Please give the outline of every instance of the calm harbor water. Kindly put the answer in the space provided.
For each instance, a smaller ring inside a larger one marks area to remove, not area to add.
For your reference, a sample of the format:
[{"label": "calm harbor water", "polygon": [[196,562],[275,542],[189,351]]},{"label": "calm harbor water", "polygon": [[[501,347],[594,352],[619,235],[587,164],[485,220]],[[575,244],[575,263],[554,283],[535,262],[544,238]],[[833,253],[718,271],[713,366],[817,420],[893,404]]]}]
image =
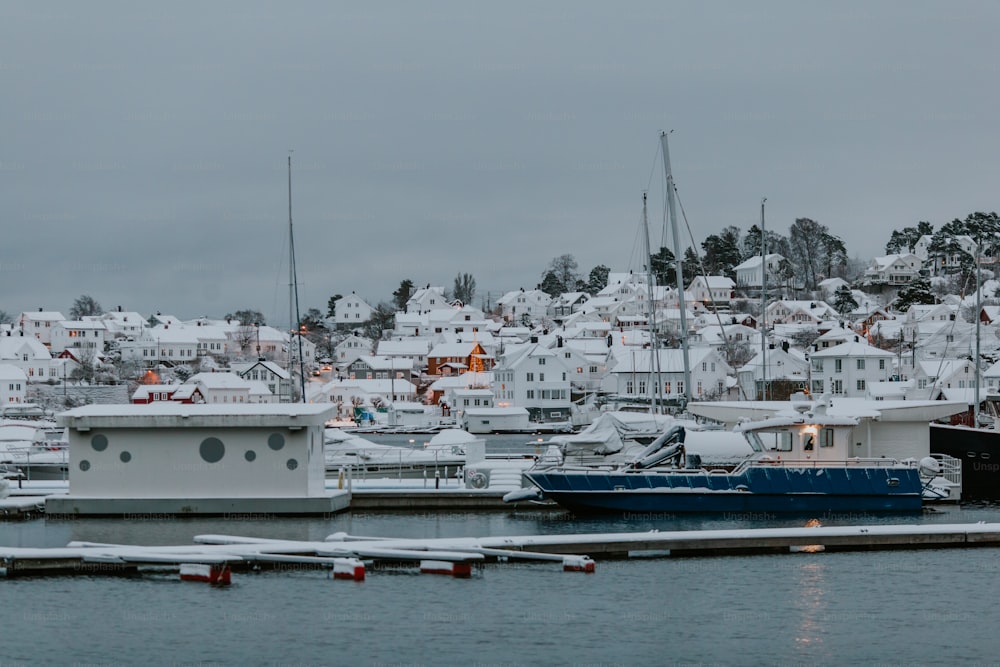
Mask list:
[{"label": "calm harbor water", "polygon": [[[557,564],[500,563],[484,566],[466,580],[417,574],[407,569],[370,569],[366,582],[333,581],[317,569],[235,573],[232,586],[222,589],[178,581],[175,574],[145,574],[136,578],[82,576],[0,580],[0,665],[356,665],[364,667],[466,665],[478,667],[532,665],[601,666],[672,665],[1000,665],[1000,549],[858,552],[598,562],[596,574],[563,573]],[[338,531],[370,536],[433,537],[765,527],[804,524],[804,518],[721,516],[601,518],[578,519],[562,512],[511,511],[498,512],[347,513],[328,518],[253,520],[242,516],[169,520],[43,519],[20,523],[0,523],[0,544],[14,546],[62,546],[72,540],[149,544],[188,544],[197,533],[220,533],[316,540]],[[1000,522],[1000,506],[970,505],[905,516],[847,515],[817,517],[825,524]]]}]

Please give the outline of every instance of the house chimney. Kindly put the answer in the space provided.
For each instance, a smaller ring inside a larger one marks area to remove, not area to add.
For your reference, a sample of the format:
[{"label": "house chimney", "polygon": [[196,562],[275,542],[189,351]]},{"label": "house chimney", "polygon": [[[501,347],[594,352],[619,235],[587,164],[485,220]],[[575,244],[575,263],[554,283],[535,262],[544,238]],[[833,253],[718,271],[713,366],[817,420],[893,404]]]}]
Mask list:
[{"label": "house chimney", "polygon": [[781,347],[783,351],[787,353],[789,350],[789,345],[788,341],[782,341]]},{"label": "house chimney", "polygon": [[556,336],[557,344],[558,349],[563,347],[563,337],[561,336]]},{"label": "house chimney", "polygon": [[536,335],[531,335],[529,341],[530,339],[530,343],[537,344],[538,342],[538,336]]}]

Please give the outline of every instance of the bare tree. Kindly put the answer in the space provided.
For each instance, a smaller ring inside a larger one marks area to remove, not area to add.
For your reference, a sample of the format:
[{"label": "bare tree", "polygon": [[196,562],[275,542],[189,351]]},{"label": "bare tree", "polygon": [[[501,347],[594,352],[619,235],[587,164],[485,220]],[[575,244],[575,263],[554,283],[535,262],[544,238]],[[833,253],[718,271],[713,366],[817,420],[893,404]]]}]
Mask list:
[{"label": "bare tree", "polygon": [[476,279],[469,273],[460,273],[454,278],[453,296],[464,304],[471,304],[476,293]]}]

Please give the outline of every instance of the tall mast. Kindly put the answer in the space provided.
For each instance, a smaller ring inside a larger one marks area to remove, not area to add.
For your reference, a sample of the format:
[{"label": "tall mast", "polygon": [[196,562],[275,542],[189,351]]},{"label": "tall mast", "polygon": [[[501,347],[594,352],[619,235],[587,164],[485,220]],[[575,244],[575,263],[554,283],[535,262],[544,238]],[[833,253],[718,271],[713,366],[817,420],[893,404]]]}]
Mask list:
[{"label": "tall mast", "polygon": [[671,226],[675,257],[675,277],[678,294],[680,317],[680,333],[683,356],[684,390],[682,399],[684,408],[690,402],[691,392],[691,379],[689,357],[685,294],[683,280],[683,264],[675,206],[675,187],[670,165],[667,132],[661,132],[661,142],[666,182],[669,220]]},{"label": "tall mast", "polygon": [[650,373],[651,393],[650,411],[653,415],[659,412],[660,398],[662,390],[659,345],[655,315],[655,279],[651,264],[652,260],[651,244],[649,234],[647,211],[647,194],[643,192],[643,204],[642,215],[643,233],[647,262],[648,314],[651,358]]},{"label": "tall mast", "polygon": [[766,354],[767,346],[766,323],[767,291],[766,237],[765,228],[765,209],[766,197],[761,199],[761,251],[762,281],[761,294],[761,352],[762,374],[761,399],[767,400],[767,375]]},{"label": "tall mast", "polygon": [[980,364],[981,342],[980,329],[982,305],[982,290],[980,282],[980,269],[982,236],[980,227],[980,233],[977,239],[975,259],[976,283],[976,310],[975,347],[974,370],[975,374],[974,389],[973,427],[978,429],[980,414]]},{"label": "tall mast", "polygon": [[[298,360],[300,384],[300,402],[306,402],[302,341],[298,323],[300,319],[294,241],[292,218],[292,190],[291,167],[291,153],[288,158],[288,202],[289,224],[289,247],[290,253],[289,268],[290,276],[289,280],[290,292],[289,304],[290,308],[290,325],[289,329],[290,335],[297,338],[298,348]],[[289,351],[291,355],[291,338]]]}]

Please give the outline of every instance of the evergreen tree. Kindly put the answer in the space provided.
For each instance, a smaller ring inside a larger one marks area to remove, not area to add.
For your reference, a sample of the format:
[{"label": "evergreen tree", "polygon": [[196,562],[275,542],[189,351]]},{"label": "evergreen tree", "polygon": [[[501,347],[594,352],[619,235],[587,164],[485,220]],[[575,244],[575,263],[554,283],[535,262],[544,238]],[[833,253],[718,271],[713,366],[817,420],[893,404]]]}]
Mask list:
[{"label": "evergreen tree", "polygon": [[395,306],[397,311],[405,311],[406,305],[414,291],[414,283],[409,279],[402,280],[398,289],[392,293],[393,297],[393,303]]},{"label": "evergreen tree", "polygon": [[854,297],[851,289],[847,285],[843,285],[834,292],[834,309],[843,316],[846,315],[858,307],[858,303]]},{"label": "evergreen tree", "polygon": [[336,302],[342,298],[343,298],[341,294],[335,294],[328,299],[327,308],[327,317],[335,317]]},{"label": "evergreen tree", "polygon": [[602,264],[594,267],[590,272],[588,279],[583,291],[585,291],[592,295],[596,294],[608,285],[608,279],[610,272],[610,268]]},{"label": "evergreen tree", "polygon": [[706,274],[726,276],[735,280],[735,274],[734,267],[742,262],[740,243],[740,230],[734,226],[726,227],[719,235],[710,235],[701,244],[704,251],[704,265]]},{"label": "evergreen tree", "polygon": [[914,280],[908,285],[902,288],[899,292],[894,302],[894,307],[901,312],[906,312],[913,304],[932,304],[936,302],[935,296],[932,292],[929,279],[925,277],[921,277]]}]

